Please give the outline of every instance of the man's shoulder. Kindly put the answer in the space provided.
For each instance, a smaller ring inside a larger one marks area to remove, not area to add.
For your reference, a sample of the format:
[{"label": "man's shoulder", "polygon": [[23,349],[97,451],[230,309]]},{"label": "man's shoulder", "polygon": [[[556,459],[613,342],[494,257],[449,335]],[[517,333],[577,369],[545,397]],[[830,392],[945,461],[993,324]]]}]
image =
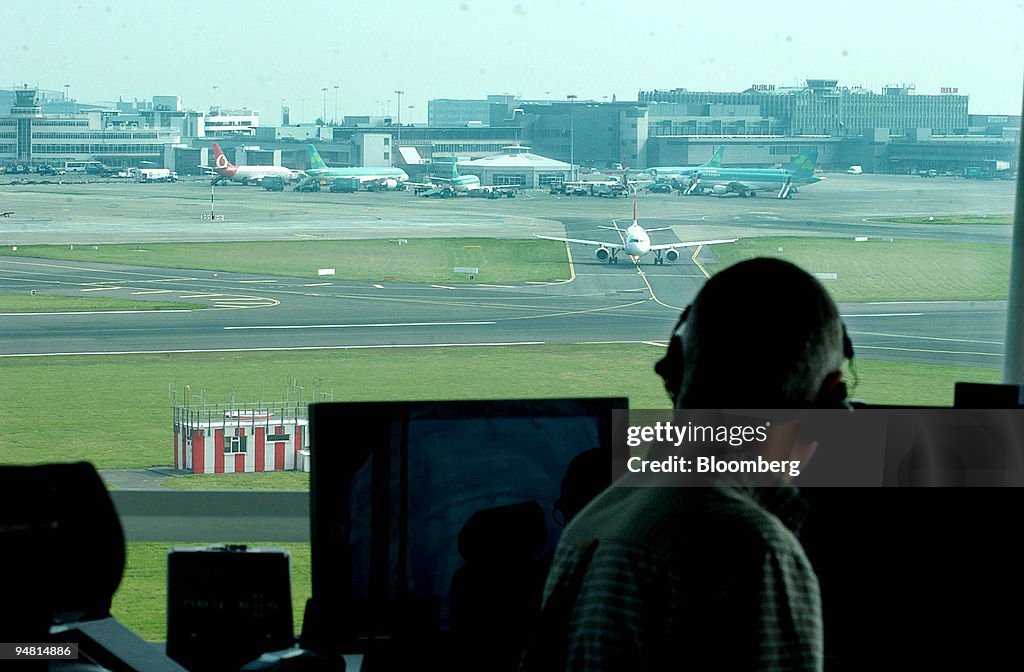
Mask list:
[{"label": "man's shoulder", "polygon": [[575,518],[565,532],[564,539],[583,546],[593,540],[640,546],[658,552],[672,553],[690,551],[697,545],[707,550],[713,550],[713,543],[734,550],[741,547],[750,551],[760,548],[769,552],[789,551],[797,544],[795,536],[777,516],[759,502],[756,496],[741,489],[725,487],[703,487],[699,488],[621,487],[616,486],[605,491]]}]

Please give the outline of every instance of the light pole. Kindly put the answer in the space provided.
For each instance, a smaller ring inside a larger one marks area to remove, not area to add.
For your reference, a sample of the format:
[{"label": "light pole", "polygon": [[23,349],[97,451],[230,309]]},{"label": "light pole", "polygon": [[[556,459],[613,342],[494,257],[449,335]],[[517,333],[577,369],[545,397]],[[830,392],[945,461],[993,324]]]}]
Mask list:
[{"label": "light pole", "polygon": [[326,125],[326,97],[328,89],[327,87],[322,87],[323,101],[323,110],[321,118],[321,125]]},{"label": "light pole", "polygon": [[578,95],[569,93],[566,97],[569,102],[570,130],[570,180],[575,181],[574,146],[574,129],[573,108],[573,104]]},{"label": "light pole", "polygon": [[406,92],[402,90],[395,90],[394,92],[397,96],[397,105],[398,109],[397,116],[398,131],[397,136],[397,143],[400,147],[401,137],[401,95]]},{"label": "light pole", "polygon": [[66,104],[69,100],[69,90],[70,84],[65,83],[67,84],[64,85],[65,93],[64,100]]},{"label": "light pole", "polygon": [[335,112],[333,120],[333,124],[336,126],[338,122],[338,95],[339,85],[333,85],[334,90],[335,94],[335,108],[334,112]]}]

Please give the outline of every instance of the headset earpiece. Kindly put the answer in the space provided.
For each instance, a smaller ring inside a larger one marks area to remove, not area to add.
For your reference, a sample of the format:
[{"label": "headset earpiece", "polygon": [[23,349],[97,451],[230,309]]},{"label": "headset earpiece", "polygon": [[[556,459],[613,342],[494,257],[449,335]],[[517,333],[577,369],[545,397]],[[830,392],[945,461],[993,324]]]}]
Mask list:
[{"label": "headset earpiece", "polygon": [[663,380],[666,389],[674,405],[681,388],[683,379],[684,360],[681,337],[678,332],[685,322],[692,307],[688,305],[683,311],[674,327],[665,355],[655,365],[654,370]]}]

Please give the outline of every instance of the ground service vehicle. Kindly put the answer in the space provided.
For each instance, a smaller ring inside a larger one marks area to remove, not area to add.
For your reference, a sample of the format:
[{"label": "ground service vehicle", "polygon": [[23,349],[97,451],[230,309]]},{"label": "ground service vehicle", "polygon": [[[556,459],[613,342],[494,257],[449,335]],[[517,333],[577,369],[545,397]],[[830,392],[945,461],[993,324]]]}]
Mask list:
[{"label": "ground service vehicle", "polygon": [[284,182],[283,178],[276,176],[266,176],[261,182],[264,189],[268,191],[284,191]]},{"label": "ground service vehicle", "polygon": [[350,178],[337,178],[332,181],[329,191],[333,193],[350,193],[358,191],[361,183],[360,179],[356,177]]}]

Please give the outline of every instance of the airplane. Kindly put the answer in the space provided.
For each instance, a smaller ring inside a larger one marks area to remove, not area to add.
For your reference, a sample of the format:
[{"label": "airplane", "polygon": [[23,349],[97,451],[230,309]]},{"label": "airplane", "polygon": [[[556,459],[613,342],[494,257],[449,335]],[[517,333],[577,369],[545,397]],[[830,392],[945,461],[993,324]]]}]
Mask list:
[{"label": "airplane", "polygon": [[0,213],[0,216],[7,217],[8,217],[13,214],[14,214],[14,211],[7,211]]},{"label": "airplane", "polygon": [[322,159],[314,145],[308,144],[308,151],[310,166],[305,175],[318,180],[331,180],[339,178],[357,178],[361,185],[366,185],[368,189],[389,189],[404,188],[405,184],[409,179],[408,175],[404,170],[394,167],[329,167]]},{"label": "airplane", "polygon": [[238,182],[247,186],[250,182],[258,183],[265,177],[273,176],[280,177],[286,182],[293,180],[302,173],[280,166],[261,166],[257,165],[235,166],[227,159],[218,143],[213,143],[214,160],[215,166],[199,166],[202,168],[213,171],[216,175],[211,183],[216,184],[225,180]]},{"label": "airplane", "polygon": [[457,164],[453,157],[451,164],[451,177],[441,177],[433,174],[428,179],[436,181],[424,184],[411,185],[417,187],[417,193],[422,196],[448,198],[463,194],[473,196],[481,196],[491,198],[499,198],[504,195],[510,198],[514,198],[520,187],[516,185],[505,185],[483,186],[480,182],[480,178],[476,175],[459,175],[457,168]]},{"label": "airplane", "polygon": [[817,156],[816,150],[798,154],[785,169],[716,168],[712,167],[700,169],[684,180],[685,188],[681,193],[685,195],[696,194],[706,194],[721,195],[736,193],[742,197],[755,196],[757,191],[774,191],[778,199],[789,198],[798,191],[797,186],[816,183],[824,179],[813,174]]},{"label": "airplane", "polygon": [[706,168],[721,167],[725,145],[719,145],[715,150],[711,158],[703,164],[696,166],[661,166],[648,168],[639,172],[642,178],[656,181],[665,180],[676,180],[689,176],[694,172]]},{"label": "airplane", "polygon": [[654,265],[663,265],[665,261],[674,262],[679,258],[678,248],[698,247],[708,245],[736,242],[736,238],[656,244],[651,244],[649,232],[667,230],[672,227],[663,227],[652,229],[645,229],[637,223],[637,201],[636,188],[633,188],[633,223],[623,231],[616,226],[600,228],[610,228],[619,233],[621,242],[615,243],[591,240],[555,237],[533,234],[538,238],[593,246],[597,246],[596,257],[601,262],[607,261],[611,264],[618,263],[618,253],[625,252],[635,262],[650,251],[655,253]]}]

